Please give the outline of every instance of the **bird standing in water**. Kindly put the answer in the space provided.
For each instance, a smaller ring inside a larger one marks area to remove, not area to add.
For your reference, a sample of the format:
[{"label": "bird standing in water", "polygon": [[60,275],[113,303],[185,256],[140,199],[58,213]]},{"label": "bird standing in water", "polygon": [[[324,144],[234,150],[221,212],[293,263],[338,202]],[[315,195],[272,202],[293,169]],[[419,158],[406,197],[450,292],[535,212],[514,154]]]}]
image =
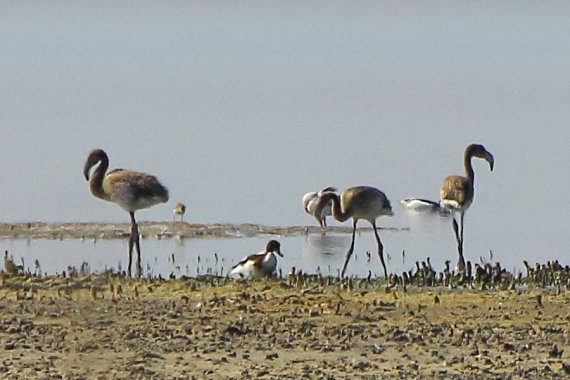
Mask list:
[{"label": "bird standing in water", "polygon": [[[137,277],[141,276],[142,269],[141,265],[140,240],[138,225],[135,219],[135,211],[147,208],[159,203],[166,203],[169,198],[168,191],[158,180],[155,176],[135,171],[124,169],[116,169],[106,173],[110,163],[107,155],[102,149],[96,149],[90,152],[84,166],[83,173],[85,178],[89,183],[90,192],[96,197],[116,204],[129,213],[131,221],[131,232],[129,240],[129,251],[128,276],[131,277],[132,256],[133,246],[137,249]],[[98,164],[92,174],[90,168]]]},{"label": "bird standing in water", "polygon": [[340,196],[332,192],[325,192],[321,196],[314,214],[319,216],[323,211],[328,202],[332,202],[332,213],[334,218],[340,222],[344,222],[350,218],[353,220],[352,241],[346,257],[340,277],[344,277],[347,266],[354,249],[355,235],[358,219],[365,219],[372,225],[378,248],[377,252],[383,267],[385,277],[388,277],[386,266],[383,255],[383,247],[376,226],[376,219],[381,215],[392,216],[393,214],[390,202],[383,192],[376,188],[368,186],[359,186],[349,188],[343,191]]},{"label": "bird standing in water", "polygon": [[[493,171],[494,163],[494,157],[483,145],[477,144],[471,144],[466,149],[464,153],[464,160],[465,176],[454,175],[446,177],[443,182],[440,189],[440,204],[442,208],[450,210],[452,215],[452,224],[456,239],[459,256],[457,266],[457,271],[464,273],[466,266],[463,251],[463,238],[464,214],[474,200],[474,183],[475,177],[472,165],[472,158],[474,157],[486,160],[489,164],[491,172]],[[459,213],[460,217],[460,226],[458,226],[454,213]]]}]

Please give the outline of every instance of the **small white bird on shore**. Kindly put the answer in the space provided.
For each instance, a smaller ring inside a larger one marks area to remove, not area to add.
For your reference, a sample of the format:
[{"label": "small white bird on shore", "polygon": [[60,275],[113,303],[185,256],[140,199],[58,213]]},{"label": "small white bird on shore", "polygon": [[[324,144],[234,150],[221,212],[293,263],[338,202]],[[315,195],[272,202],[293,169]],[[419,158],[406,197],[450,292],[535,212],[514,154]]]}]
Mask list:
[{"label": "small white bird on shore", "polygon": [[251,255],[247,257],[231,268],[230,275],[234,275],[236,274],[243,278],[253,279],[267,277],[271,276],[275,271],[277,264],[277,260],[276,255],[283,257],[280,251],[280,243],[275,240],[270,240],[267,244],[265,250],[259,253]]},{"label": "small white bird on shore", "polygon": [[324,192],[335,192],[338,190],[332,187],[328,187],[323,189],[318,192],[312,192],[306,193],[303,197],[303,206],[306,213],[315,217],[319,223],[322,228],[327,226],[326,221],[326,217],[332,215],[332,201],[327,204],[323,210],[322,215],[316,215],[315,210],[320,199]]}]

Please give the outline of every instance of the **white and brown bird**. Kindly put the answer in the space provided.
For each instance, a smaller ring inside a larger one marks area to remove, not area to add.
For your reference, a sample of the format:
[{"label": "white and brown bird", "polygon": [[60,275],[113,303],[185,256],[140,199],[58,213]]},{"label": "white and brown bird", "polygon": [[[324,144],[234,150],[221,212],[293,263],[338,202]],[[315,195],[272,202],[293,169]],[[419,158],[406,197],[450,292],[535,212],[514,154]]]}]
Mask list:
[{"label": "white and brown bird", "polygon": [[275,271],[277,264],[277,255],[283,258],[283,256],[280,250],[280,243],[275,240],[270,240],[267,244],[265,250],[259,253],[251,255],[245,258],[231,268],[230,275],[236,274],[243,278],[253,279],[267,277],[271,276]]},{"label": "white and brown bird", "polygon": [[[137,249],[137,277],[141,276],[142,269],[141,264],[140,241],[138,225],[135,219],[135,211],[147,208],[159,203],[168,202],[168,190],[158,180],[155,176],[126,169],[116,169],[106,173],[110,163],[107,155],[102,149],[96,149],[90,152],[84,166],[83,173],[89,184],[90,192],[96,197],[116,204],[129,213],[131,221],[131,232],[129,240],[129,252],[128,273],[131,277],[132,256],[133,246]],[[98,164],[95,170],[90,174],[91,168]]]},{"label": "white and brown bird", "polygon": [[302,200],[304,209],[306,213],[315,217],[322,229],[327,226],[326,221],[326,217],[332,215],[332,201],[328,202],[325,206],[320,215],[315,214],[315,210],[317,206],[319,200],[323,193],[328,192],[335,192],[338,190],[332,187],[328,187],[323,189],[318,192],[309,192],[304,195]]},{"label": "white and brown bird", "polygon": [[[486,160],[490,166],[490,170],[493,171],[494,163],[494,157],[483,145],[475,144],[471,144],[466,149],[464,153],[464,160],[465,176],[454,175],[446,177],[443,182],[440,189],[440,204],[442,208],[450,210],[452,214],[452,224],[456,239],[459,257],[457,265],[457,269],[460,273],[465,271],[465,261],[463,253],[463,238],[464,214],[474,200],[474,185],[475,177],[472,165],[472,158],[474,157]],[[460,219],[460,228],[455,218],[455,213],[459,213]]]},{"label": "white and brown bird", "polygon": [[383,192],[376,188],[368,186],[359,186],[346,189],[339,195],[332,192],[326,192],[321,195],[319,202],[315,211],[315,215],[320,215],[326,205],[332,201],[332,214],[335,219],[342,223],[352,217],[353,222],[352,239],[350,247],[347,253],[341,276],[344,277],[349,260],[354,250],[355,234],[358,220],[362,219],[366,220],[372,225],[377,244],[377,252],[381,262],[384,271],[384,275],[388,277],[386,266],[383,255],[383,247],[376,226],[376,219],[380,216],[392,216],[393,214],[390,202]]},{"label": "white and brown bird", "polygon": [[173,211],[173,219],[177,218],[176,217],[176,216],[180,216],[180,222],[184,221],[183,220],[184,215],[186,211],[186,207],[185,204],[181,203],[177,203],[174,208]]}]

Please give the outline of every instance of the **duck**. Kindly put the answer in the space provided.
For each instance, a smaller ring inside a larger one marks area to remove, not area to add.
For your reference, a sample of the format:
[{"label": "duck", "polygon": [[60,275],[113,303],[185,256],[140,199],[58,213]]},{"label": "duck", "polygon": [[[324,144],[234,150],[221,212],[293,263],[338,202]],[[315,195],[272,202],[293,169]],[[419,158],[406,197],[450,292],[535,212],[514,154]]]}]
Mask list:
[{"label": "duck", "polygon": [[284,257],[280,250],[280,243],[275,240],[270,240],[267,244],[264,251],[248,256],[232,267],[229,274],[232,275],[239,275],[241,278],[254,279],[269,277],[275,272],[277,264],[277,256]]}]

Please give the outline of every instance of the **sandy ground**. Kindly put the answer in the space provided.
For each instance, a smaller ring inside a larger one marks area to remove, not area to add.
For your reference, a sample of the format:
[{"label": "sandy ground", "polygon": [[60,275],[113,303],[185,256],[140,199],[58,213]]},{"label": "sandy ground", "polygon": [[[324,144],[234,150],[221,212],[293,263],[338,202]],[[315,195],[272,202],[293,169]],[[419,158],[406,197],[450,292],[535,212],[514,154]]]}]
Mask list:
[{"label": "sandy ground", "polygon": [[98,378],[295,379],[474,378],[568,378],[570,359],[570,293],[546,290],[496,291],[429,289],[390,290],[362,280],[350,289],[345,285],[270,279],[246,282],[223,279],[131,280],[108,275],[95,275],[66,279],[60,277],[28,278],[2,274],[0,292],[0,379],[27,378],[64,379]]}]

